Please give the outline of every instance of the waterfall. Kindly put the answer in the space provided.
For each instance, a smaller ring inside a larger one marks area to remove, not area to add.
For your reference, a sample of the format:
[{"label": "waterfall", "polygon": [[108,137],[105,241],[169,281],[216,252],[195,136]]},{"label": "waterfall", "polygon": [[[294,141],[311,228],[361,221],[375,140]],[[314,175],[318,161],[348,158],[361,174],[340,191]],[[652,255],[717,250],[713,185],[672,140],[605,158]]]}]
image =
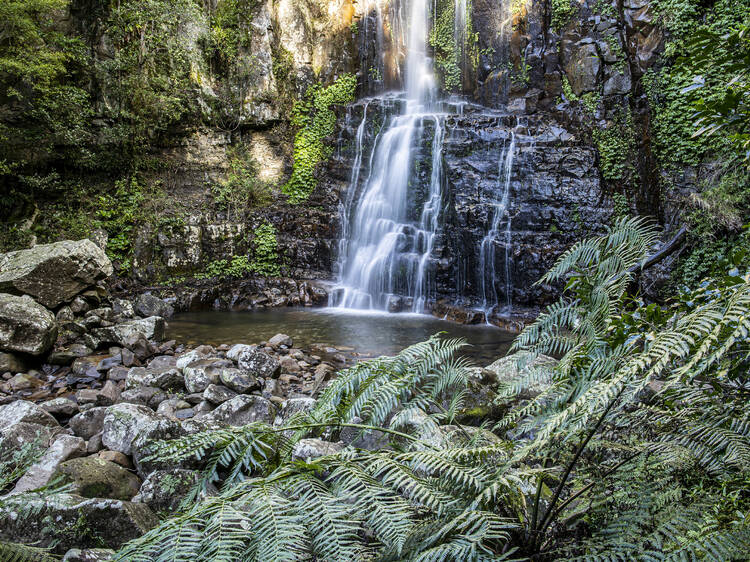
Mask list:
[{"label": "waterfall", "polygon": [[[441,210],[442,184],[443,115],[435,109],[436,87],[427,50],[429,24],[427,0],[412,0],[409,20],[407,57],[405,64],[405,102],[400,113],[390,118],[376,142],[371,157],[370,173],[362,190],[358,189],[362,159],[362,137],[366,121],[367,105],[357,134],[356,153],[347,201],[340,254],[339,290],[335,291],[332,304],[345,308],[386,310],[395,308],[394,298],[412,312],[423,312],[430,295],[430,259]],[[429,188],[417,220],[410,217],[414,214],[409,207],[411,180],[415,172],[415,155],[422,143],[427,124],[434,128]]]},{"label": "waterfall", "polygon": [[504,221],[504,249],[505,253],[504,260],[505,306],[503,311],[506,315],[510,315],[512,304],[512,287],[510,272],[511,219],[509,206],[510,196],[510,188],[516,145],[516,133],[511,132],[510,141],[503,151],[498,164],[498,182],[500,186],[500,200],[495,202],[491,226],[480,245],[479,274],[482,296],[482,307],[486,322],[492,312],[498,312],[499,301],[496,288],[495,248],[503,219]]}]

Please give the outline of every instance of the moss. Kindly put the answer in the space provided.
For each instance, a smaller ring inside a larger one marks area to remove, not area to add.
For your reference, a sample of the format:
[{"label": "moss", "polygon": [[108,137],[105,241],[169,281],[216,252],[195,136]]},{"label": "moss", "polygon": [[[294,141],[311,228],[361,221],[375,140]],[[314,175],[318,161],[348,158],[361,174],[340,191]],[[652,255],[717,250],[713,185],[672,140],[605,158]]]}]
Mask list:
[{"label": "moss", "polygon": [[314,173],[318,164],[330,157],[333,148],[325,144],[325,139],[335,131],[336,117],[332,107],[353,101],[356,87],[355,75],[343,74],[334,83],[326,87],[317,84],[310,87],[304,98],[296,103],[293,110],[292,124],[299,128],[294,140],[294,166],[291,178],[282,188],[282,192],[289,196],[289,201],[295,204],[306,200],[318,184]]},{"label": "moss", "polygon": [[443,91],[454,91],[461,87],[462,72],[459,64],[462,46],[456,44],[455,35],[455,8],[453,0],[444,0],[436,4],[436,13],[433,26],[429,35],[429,44],[434,50],[434,62]]},{"label": "moss", "polygon": [[550,5],[550,25],[552,30],[558,31],[564,27],[575,13],[579,10],[573,0],[551,0]]},{"label": "moss", "polygon": [[634,144],[632,128],[626,124],[615,122],[606,128],[593,130],[593,136],[599,155],[599,167],[604,179],[610,181],[620,181],[625,179],[628,172],[632,167]]}]

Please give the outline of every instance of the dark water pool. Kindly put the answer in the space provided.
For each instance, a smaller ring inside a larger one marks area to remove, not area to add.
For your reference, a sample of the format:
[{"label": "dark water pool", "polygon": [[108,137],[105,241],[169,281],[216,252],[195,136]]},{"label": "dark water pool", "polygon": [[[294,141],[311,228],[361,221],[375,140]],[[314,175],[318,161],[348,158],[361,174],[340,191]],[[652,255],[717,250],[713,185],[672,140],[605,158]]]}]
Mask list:
[{"label": "dark water pool", "polygon": [[286,333],[294,339],[295,346],[307,349],[319,344],[337,347],[349,353],[354,352],[363,357],[395,354],[406,346],[426,339],[432,334],[443,331],[452,337],[463,337],[472,345],[465,352],[477,365],[485,365],[506,354],[515,335],[493,326],[465,326],[428,316],[412,314],[352,313],[329,309],[278,308],[257,311],[239,312],[210,311],[178,314],[169,321],[168,338],[189,345],[210,344],[257,343],[279,333]]}]

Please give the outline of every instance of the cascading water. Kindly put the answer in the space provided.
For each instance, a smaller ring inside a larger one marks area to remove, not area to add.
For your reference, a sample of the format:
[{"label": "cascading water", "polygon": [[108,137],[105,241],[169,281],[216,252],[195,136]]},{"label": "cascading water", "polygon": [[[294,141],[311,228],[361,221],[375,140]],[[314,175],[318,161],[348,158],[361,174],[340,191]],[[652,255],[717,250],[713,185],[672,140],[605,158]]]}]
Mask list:
[{"label": "cascading water", "polygon": [[[437,90],[428,53],[429,0],[389,3],[390,43],[406,46],[405,63],[389,76],[401,77],[406,91],[368,98],[356,105],[362,117],[353,135],[354,153],[348,191],[341,205],[342,230],[337,259],[338,284],[330,294],[329,305],[333,307],[368,310],[426,312],[434,309],[439,285],[444,291],[447,272],[444,268],[447,234],[442,225],[451,217],[443,208],[452,198],[446,191],[447,174],[444,161],[447,147],[462,140],[453,136],[457,121],[464,120],[465,108],[494,124],[491,134],[508,134],[505,142],[488,151],[488,158],[498,161],[497,189],[486,190],[488,205],[492,205],[486,230],[473,240],[454,241],[454,248],[462,255],[455,273],[455,288],[448,288],[466,307],[480,307],[488,321],[491,316],[510,312],[512,287],[510,260],[511,231],[510,186],[518,139],[515,131],[507,132],[509,114],[485,109],[460,99],[437,99]],[[457,45],[464,46],[467,24],[467,0],[454,0],[454,38]],[[504,261],[495,253],[499,245],[505,245]],[[370,12],[378,22],[384,13],[379,10]],[[505,34],[509,17],[502,22],[501,35]],[[410,16],[402,17],[407,8]]]},{"label": "cascading water", "polygon": [[504,314],[509,315],[512,307],[512,288],[510,274],[511,219],[510,212],[510,187],[516,147],[516,133],[511,132],[510,141],[504,149],[498,165],[498,181],[502,186],[499,199],[494,206],[494,210],[491,227],[480,243],[479,274],[482,296],[482,308],[487,322],[490,314],[498,312],[499,301],[495,283],[496,279],[495,252],[496,244],[502,223],[505,220],[504,261],[505,305]]},{"label": "cascading water", "polygon": [[[340,290],[333,293],[336,306],[347,308],[387,310],[395,296],[408,298],[408,309],[421,313],[430,294],[429,263],[441,209],[442,193],[442,173],[443,115],[435,110],[436,87],[427,51],[428,9],[426,0],[413,0],[410,11],[405,79],[406,93],[402,112],[392,118],[375,144],[371,159],[370,174],[357,200],[352,199],[357,191],[362,160],[362,145],[367,109],[357,134],[357,154],[350,184],[349,198],[344,210],[346,217],[340,249]],[[430,184],[418,220],[410,219],[409,198],[410,180],[413,176],[415,153],[423,138],[426,122],[434,126]]]}]

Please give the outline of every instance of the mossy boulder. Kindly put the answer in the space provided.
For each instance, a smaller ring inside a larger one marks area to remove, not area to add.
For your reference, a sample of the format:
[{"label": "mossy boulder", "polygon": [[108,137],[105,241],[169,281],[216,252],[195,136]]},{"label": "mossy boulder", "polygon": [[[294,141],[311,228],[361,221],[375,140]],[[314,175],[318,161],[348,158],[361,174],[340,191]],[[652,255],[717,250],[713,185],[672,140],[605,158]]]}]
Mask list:
[{"label": "mossy boulder", "polygon": [[93,456],[72,459],[59,464],[53,477],[59,477],[67,484],[71,485],[74,493],[86,498],[107,498],[125,500],[129,500],[138,494],[141,484],[140,478],[118,464]]}]

